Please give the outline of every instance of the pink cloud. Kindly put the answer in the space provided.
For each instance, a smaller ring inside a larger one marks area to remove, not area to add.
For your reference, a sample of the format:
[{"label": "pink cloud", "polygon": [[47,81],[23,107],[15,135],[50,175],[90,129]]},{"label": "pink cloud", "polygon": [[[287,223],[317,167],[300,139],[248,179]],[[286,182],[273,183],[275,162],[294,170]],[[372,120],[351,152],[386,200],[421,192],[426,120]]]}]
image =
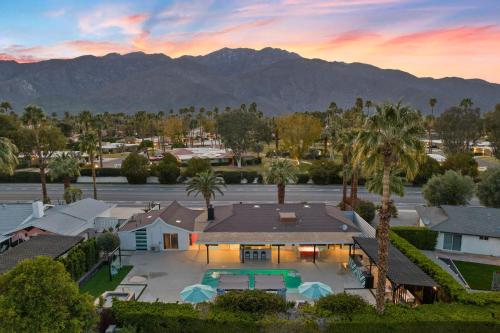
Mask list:
[{"label": "pink cloud", "polygon": [[148,19],[149,15],[145,13],[131,13],[127,7],[119,5],[104,5],[98,7],[91,11],[81,15],[78,21],[78,25],[81,31],[86,34],[95,34],[97,35],[104,34],[111,29],[117,29],[121,32],[128,35],[136,35],[141,33],[143,23]]}]

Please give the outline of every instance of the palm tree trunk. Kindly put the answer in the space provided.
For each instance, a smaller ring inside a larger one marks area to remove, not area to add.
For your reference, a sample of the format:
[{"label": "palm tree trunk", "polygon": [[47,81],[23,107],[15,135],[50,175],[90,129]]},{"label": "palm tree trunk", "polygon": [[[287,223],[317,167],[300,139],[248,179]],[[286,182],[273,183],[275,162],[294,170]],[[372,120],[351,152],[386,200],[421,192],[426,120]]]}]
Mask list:
[{"label": "palm tree trunk", "polygon": [[431,131],[431,127],[429,127],[428,130],[428,147],[429,145],[428,150],[429,154],[432,154],[432,140]]},{"label": "palm tree trunk", "polygon": [[278,204],[284,204],[285,198],[285,185],[283,184],[278,184],[277,186],[278,194]]},{"label": "palm tree trunk", "polygon": [[388,251],[389,241],[388,237],[390,218],[389,206],[390,202],[390,165],[391,163],[389,157],[385,157],[382,184],[382,206],[380,212],[380,220],[377,232],[378,244],[378,258],[379,258],[377,287],[376,298],[376,309],[379,314],[383,314],[385,307],[385,287],[388,268]]},{"label": "palm tree trunk", "polygon": [[40,178],[42,191],[43,203],[47,204],[50,203],[50,200],[48,196],[46,182],[46,177],[45,168],[42,163],[40,166]]},{"label": "palm tree trunk", "polygon": [[92,155],[90,159],[91,161],[92,176],[93,182],[93,191],[94,199],[97,200],[97,196],[96,181],[96,174],[94,161],[94,157]]},{"label": "palm tree trunk", "polygon": [[66,176],[65,176],[63,181],[64,183],[63,182],[64,186],[64,190],[65,190],[70,187],[70,183],[71,181],[70,177]]},{"label": "palm tree trunk", "polygon": [[209,197],[205,197],[205,200],[207,212],[208,214],[208,210],[210,205],[210,197],[208,196]]},{"label": "palm tree trunk", "polygon": [[351,208],[352,207],[354,207],[357,200],[358,184],[359,169],[355,164],[353,167],[351,181],[350,201]]},{"label": "palm tree trunk", "polygon": [[100,129],[98,132],[99,148],[99,152],[100,166],[101,170],[103,167],[102,144],[102,132]]},{"label": "palm tree trunk", "polygon": [[345,207],[347,199],[347,170],[348,158],[347,153],[344,152],[343,155],[343,167],[342,184],[343,188],[342,201],[341,206],[342,210],[345,210]]}]

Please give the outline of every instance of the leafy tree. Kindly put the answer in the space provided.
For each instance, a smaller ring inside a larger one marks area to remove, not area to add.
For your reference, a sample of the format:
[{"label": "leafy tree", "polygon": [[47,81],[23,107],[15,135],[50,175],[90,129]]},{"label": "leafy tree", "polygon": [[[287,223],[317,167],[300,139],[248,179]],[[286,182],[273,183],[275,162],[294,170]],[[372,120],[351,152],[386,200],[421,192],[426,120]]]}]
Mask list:
[{"label": "leafy tree", "polygon": [[18,163],[17,153],[18,151],[17,147],[8,139],[0,136],[0,174],[2,173],[12,175]]},{"label": "leafy tree", "polygon": [[223,195],[222,187],[226,187],[226,185],[221,181],[215,175],[211,169],[198,173],[195,177],[190,179],[187,185],[186,190],[188,195],[194,194],[196,196],[201,193],[205,201],[207,210],[209,209],[210,203],[211,198],[215,198],[216,193]]},{"label": "leafy tree", "polygon": [[10,111],[13,110],[12,105],[7,101],[4,101],[0,102],[0,114],[6,114]]},{"label": "leafy tree", "polygon": [[52,179],[59,178],[63,178],[64,184],[65,191],[70,185],[71,178],[79,176],[80,172],[79,161],[77,157],[72,155],[68,153],[63,153],[58,156],[54,157],[48,164],[49,171],[49,175]]},{"label": "leafy tree", "polygon": [[488,170],[481,175],[481,180],[477,187],[477,195],[482,205],[489,207],[500,208],[500,168],[496,168]]},{"label": "leafy tree", "polygon": [[107,232],[102,233],[97,236],[97,246],[99,250],[105,252],[105,253],[109,253],[116,249],[120,244],[120,240],[118,236],[115,234],[111,232],[105,231]]},{"label": "leafy tree", "polygon": [[318,160],[313,162],[309,168],[308,172],[311,178],[315,184],[321,185],[334,184],[338,184],[340,180],[339,174],[341,174],[343,169],[341,165],[331,160]]},{"label": "leafy tree", "polygon": [[38,257],[34,259],[20,261],[12,270],[0,276],[0,326],[2,332],[14,332],[23,333],[42,332],[67,333],[90,332],[96,322],[97,317],[93,306],[92,299],[89,295],[80,293],[78,287],[62,264],[47,257]]},{"label": "leafy tree", "polygon": [[421,186],[427,182],[433,175],[438,175],[444,173],[443,169],[439,163],[439,162],[432,158],[426,155],[424,156],[422,161],[419,162],[419,170],[417,174],[413,180],[413,184],[416,185]]},{"label": "leafy tree", "polygon": [[196,157],[190,159],[187,163],[187,164],[186,168],[184,172],[185,176],[189,177],[193,177],[199,173],[209,170],[211,170],[211,165],[209,160],[207,159],[200,158]]},{"label": "leafy tree", "polygon": [[474,188],[474,183],[471,177],[462,175],[452,170],[448,170],[442,175],[433,176],[426,185],[422,188],[423,195],[429,205],[433,206],[448,205],[466,205],[473,196]]},{"label": "leafy tree", "polygon": [[97,199],[96,177],[95,164],[95,157],[98,151],[97,142],[97,137],[94,132],[90,131],[80,136],[79,140],[80,150],[83,153],[87,153],[89,156],[89,160],[91,165],[93,184],[93,191],[94,199],[98,200]]},{"label": "leafy tree", "polygon": [[368,174],[373,174],[382,169],[382,195],[379,225],[377,235],[379,242],[378,256],[379,260],[379,270],[376,299],[377,311],[383,314],[385,307],[385,288],[388,265],[388,248],[389,242],[388,235],[390,222],[391,174],[394,170],[401,170],[409,180],[415,176],[418,170],[418,165],[417,161],[423,153],[424,148],[419,138],[425,132],[420,114],[409,107],[400,104],[385,104],[377,107],[377,113],[367,119],[364,128],[357,137],[354,155],[357,161],[364,161],[364,168]]},{"label": "leafy tree", "polygon": [[149,159],[149,150],[150,148],[154,148],[154,144],[153,141],[149,140],[142,140],[139,146],[139,149],[142,149],[145,153],[147,157],[148,161]]},{"label": "leafy tree", "polygon": [[233,153],[238,166],[240,168],[243,154],[252,148],[259,139],[261,135],[264,121],[257,112],[251,112],[246,110],[246,108],[241,108],[239,109],[229,109],[225,111],[217,117],[217,128],[225,147],[231,149]]},{"label": "leafy tree", "polygon": [[297,169],[293,163],[289,160],[285,159],[276,159],[271,162],[266,175],[266,181],[269,183],[276,184],[277,186],[278,204],[284,204],[285,200],[285,188],[287,184],[294,183],[297,181]]},{"label": "leafy tree", "polygon": [[164,128],[164,135],[165,135],[169,138],[171,143],[182,143],[186,131],[185,129],[183,120],[179,117],[175,116],[171,116],[167,118]]},{"label": "leafy tree", "polygon": [[32,105],[26,107],[22,117],[23,122],[27,128],[23,134],[25,137],[30,139],[23,141],[26,146],[25,149],[36,154],[39,165],[43,199],[44,203],[50,202],[47,192],[46,183],[46,174],[45,170],[48,162],[54,152],[63,149],[66,143],[66,139],[62,133],[58,128],[53,126],[48,122],[44,113],[40,107]]},{"label": "leafy tree", "polygon": [[443,112],[440,117],[437,118],[435,125],[436,130],[443,141],[443,145],[447,153],[451,153],[464,152],[469,150],[471,142],[475,142],[482,135],[483,125],[479,108],[464,107],[470,105],[467,103],[462,103],[463,106],[459,107],[452,107]]},{"label": "leafy tree", "polygon": [[129,154],[123,162],[121,167],[121,171],[122,175],[126,177],[129,184],[142,184],[146,183],[149,172],[149,161],[145,156],[140,155],[136,152],[132,152],[134,153]]},{"label": "leafy tree", "polygon": [[492,144],[494,156],[500,160],[500,103],[496,105],[494,110],[489,112],[485,114],[484,119],[485,129],[488,139]]},{"label": "leafy tree", "polygon": [[82,199],[83,194],[82,190],[76,187],[70,186],[64,189],[64,199],[67,204],[72,203],[78,201]]},{"label": "leafy tree", "polygon": [[290,152],[290,156],[300,161],[313,143],[320,139],[322,128],[321,121],[317,118],[313,116],[300,113],[294,113],[294,114],[283,116],[277,119],[281,141],[284,148]]},{"label": "leafy tree", "polygon": [[467,152],[462,152],[447,156],[446,161],[442,164],[443,170],[453,170],[459,172],[463,175],[467,175],[473,177],[473,178],[477,177],[478,173],[478,162],[474,159],[472,154]]},{"label": "leafy tree", "polygon": [[171,154],[166,153],[156,168],[160,183],[165,184],[175,184],[180,174],[180,170],[177,159]]}]

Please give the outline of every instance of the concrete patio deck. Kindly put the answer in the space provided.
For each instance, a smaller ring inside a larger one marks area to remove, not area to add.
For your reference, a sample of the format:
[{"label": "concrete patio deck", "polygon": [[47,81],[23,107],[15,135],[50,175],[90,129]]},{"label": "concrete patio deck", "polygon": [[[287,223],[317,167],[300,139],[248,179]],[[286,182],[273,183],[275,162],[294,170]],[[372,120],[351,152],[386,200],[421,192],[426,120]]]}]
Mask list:
[{"label": "concrete patio deck", "polygon": [[[347,250],[336,249],[325,253],[314,264],[309,260],[297,259],[294,253],[281,252],[282,260],[278,265],[273,256],[273,261],[260,261],[240,263],[237,250],[222,250],[210,251],[210,264],[206,265],[206,250],[202,248],[198,250],[163,252],[136,252],[129,256],[123,257],[123,264],[130,264],[134,266],[122,283],[127,283],[133,276],[142,276],[146,278],[148,286],[141,297],[140,301],[155,301],[172,302],[181,301],[179,294],[184,287],[201,282],[203,273],[208,269],[225,268],[283,268],[295,269],[300,273],[303,282],[322,282],[332,287],[335,293],[342,292],[347,288],[361,288],[361,284],[351,272],[344,265],[347,261]],[[292,289],[287,295],[288,300],[305,299]],[[363,297],[371,302],[369,291],[368,293],[360,291]]]}]

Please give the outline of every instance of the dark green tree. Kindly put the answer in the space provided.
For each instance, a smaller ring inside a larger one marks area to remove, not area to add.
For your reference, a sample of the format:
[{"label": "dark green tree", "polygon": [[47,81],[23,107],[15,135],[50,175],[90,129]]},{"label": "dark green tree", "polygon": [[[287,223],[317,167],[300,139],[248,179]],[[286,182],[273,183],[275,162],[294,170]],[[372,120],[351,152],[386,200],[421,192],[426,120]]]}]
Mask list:
[{"label": "dark green tree", "polygon": [[147,180],[149,173],[149,162],[147,158],[135,152],[129,154],[122,163],[121,170],[122,175],[126,177],[129,184],[145,184]]},{"label": "dark green tree", "polygon": [[459,172],[463,175],[467,175],[473,178],[477,177],[478,173],[478,164],[471,153],[465,152],[462,152],[454,154],[448,156],[442,166],[444,170],[453,170]]},{"label": "dark green tree", "polygon": [[496,168],[488,170],[481,175],[481,180],[477,187],[477,195],[482,205],[489,207],[500,208],[500,168]]},{"label": "dark green tree", "polygon": [[120,240],[118,236],[111,232],[107,231],[103,233],[102,233],[97,236],[97,246],[99,250],[105,252],[105,253],[109,253],[117,248],[120,244]]},{"label": "dark green tree", "polygon": [[187,163],[186,170],[185,168],[184,175],[188,177],[193,177],[197,175],[199,173],[209,170],[211,170],[211,165],[209,160],[207,159],[199,158],[195,157],[190,159]]},{"label": "dark green tree", "polygon": [[462,175],[452,170],[448,170],[442,175],[433,176],[423,188],[423,195],[429,205],[433,206],[448,205],[467,205],[474,193],[474,183],[471,177]]},{"label": "dark green tree", "polygon": [[493,153],[496,158],[500,159],[500,103],[495,106],[494,110],[491,111],[485,114],[484,119],[485,129],[487,138],[491,143],[493,147]]}]

